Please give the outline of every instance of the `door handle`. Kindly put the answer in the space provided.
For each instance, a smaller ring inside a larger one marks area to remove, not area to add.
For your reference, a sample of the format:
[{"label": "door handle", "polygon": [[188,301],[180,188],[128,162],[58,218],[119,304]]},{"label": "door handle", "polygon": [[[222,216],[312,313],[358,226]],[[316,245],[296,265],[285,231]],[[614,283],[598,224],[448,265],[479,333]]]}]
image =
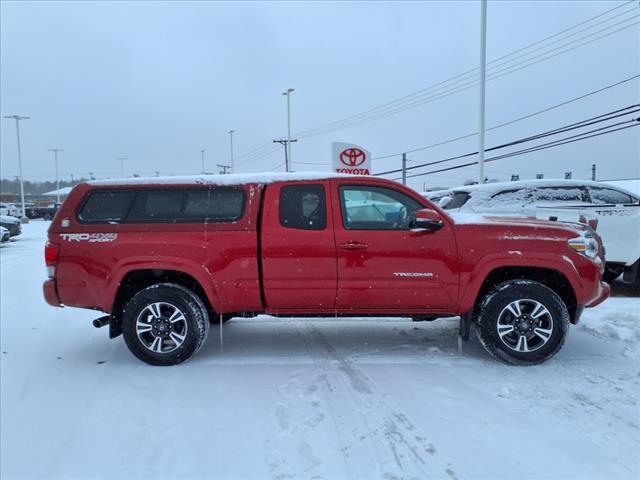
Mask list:
[{"label": "door handle", "polygon": [[343,249],[350,250],[362,250],[368,248],[368,244],[359,242],[351,241],[339,244],[339,247]]}]

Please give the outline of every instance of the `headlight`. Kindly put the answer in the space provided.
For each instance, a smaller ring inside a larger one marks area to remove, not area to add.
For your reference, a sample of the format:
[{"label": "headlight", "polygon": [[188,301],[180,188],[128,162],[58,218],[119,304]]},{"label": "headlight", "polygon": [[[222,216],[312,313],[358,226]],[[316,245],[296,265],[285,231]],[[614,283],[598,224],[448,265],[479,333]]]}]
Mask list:
[{"label": "headlight", "polygon": [[598,257],[598,253],[599,247],[597,241],[592,234],[586,232],[579,237],[568,240],[568,246],[578,252],[586,256],[594,259]]}]

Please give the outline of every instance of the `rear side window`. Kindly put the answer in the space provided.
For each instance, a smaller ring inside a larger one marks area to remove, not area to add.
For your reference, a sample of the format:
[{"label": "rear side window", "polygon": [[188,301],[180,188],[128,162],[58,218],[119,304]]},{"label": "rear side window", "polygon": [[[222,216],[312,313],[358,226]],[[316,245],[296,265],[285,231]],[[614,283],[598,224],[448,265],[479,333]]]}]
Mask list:
[{"label": "rear side window", "polygon": [[[97,223],[110,221],[128,223],[155,223],[214,222],[230,222],[238,220],[242,217],[244,210],[244,193],[241,189],[220,187],[221,188],[179,189],[142,189],[138,191],[114,192],[97,192],[91,193],[78,215],[80,221]],[[107,214],[96,212],[94,205],[100,206]]]},{"label": "rear side window", "polygon": [[128,212],[136,193],[132,191],[120,191],[102,192],[91,193],[79,212],[78,217],[81,222],[97,222],[101,223],[108,222],[118,222],[122,221]]},{"label": "rear side window", "polygon": [[623,192],[607,188],[590,187],[589,191],[592,203],[599,204],[631,204],[636,203],[639,200]]},{"label": "rear side window", "polygon": [[324,230],[326,227],[326,204],[324,186],[311,184],[307,185],[302,185],[293,185],[283,186],[280,192],[280,205],[279,210],[280,224],[285,227],[298,229],[313,230]]}]

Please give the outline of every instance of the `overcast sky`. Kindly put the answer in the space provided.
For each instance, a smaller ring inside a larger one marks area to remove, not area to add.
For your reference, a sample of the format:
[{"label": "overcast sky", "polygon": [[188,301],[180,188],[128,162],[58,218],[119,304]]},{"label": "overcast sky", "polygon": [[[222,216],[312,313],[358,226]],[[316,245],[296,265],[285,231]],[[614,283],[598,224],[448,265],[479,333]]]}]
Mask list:
[{"label": "overcast sky", "polygon": [[[21,123],[24,176],[35,181],[55,178],[51,148],[62,148],[60,171],[65,176],[119,176],[118,156],[127,156],[125,174],[184,174],[200,172],[200,149],[206,149],[207,171],[229,161],[229,129],[235,129],[235,152],[239,156],[286,134],[286,101],[281,92],[292,87],[292,131],[299,132],[338,120],[414,92],[479,65],[479,2],[150,2],[1,2],[1,115],[22,114],[32,118]],[[487,127],[537,111],[640,73],[640,31],[638,25],[487,83]],[[416,148],[476,131],[478,124],[478,90],[473,88],[376,121],[313,138],[302,138],[292,146],[293,167],[299,171],[329,168],[331,141],[357,142],[370,150],[374,157]],[[490,178],[507,179],[512,172],[529,179],[538,172],[555,178],[572,169],[574,177],[588,178],[592,162],[597,164],[599,178],[640,177],[640,127],[486,165]],[[487,60],[492,60],[585,20],[624,2],[488,2]],[[547,113],[487,133],[487,147],[541,132],[640,102],[640,82],[636,80]],[[1,120],[1,177],[12,177],[18,173],[14,122]],[[478,138],[471,138],[409,155],[413,162],[426,162],[474,151]],[[236,172],[264,171],[282,167],[283,153],[281,148],[264,157],[240,156],[236,163]],[[413,179],[409,185],[455,185],[476,175],[470,168]],[[640,14],[637,0],[609,15],[622,15],[583,33],[591,33]],[[374,161],[374,172],[399,167],[398,157]]]}]

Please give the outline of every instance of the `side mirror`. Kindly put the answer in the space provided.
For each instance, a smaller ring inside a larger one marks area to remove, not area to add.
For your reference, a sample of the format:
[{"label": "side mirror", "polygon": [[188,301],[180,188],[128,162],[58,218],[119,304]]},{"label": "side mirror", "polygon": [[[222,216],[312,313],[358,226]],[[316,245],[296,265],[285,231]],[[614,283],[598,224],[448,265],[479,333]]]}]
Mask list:
[{"label": "side mirror", "polygon": [[414,220],[410,224],[410,230],[417,232],[430,232],[439,230],[445,225],[439,213],[434,210],[426,208],[416,211]]}]

